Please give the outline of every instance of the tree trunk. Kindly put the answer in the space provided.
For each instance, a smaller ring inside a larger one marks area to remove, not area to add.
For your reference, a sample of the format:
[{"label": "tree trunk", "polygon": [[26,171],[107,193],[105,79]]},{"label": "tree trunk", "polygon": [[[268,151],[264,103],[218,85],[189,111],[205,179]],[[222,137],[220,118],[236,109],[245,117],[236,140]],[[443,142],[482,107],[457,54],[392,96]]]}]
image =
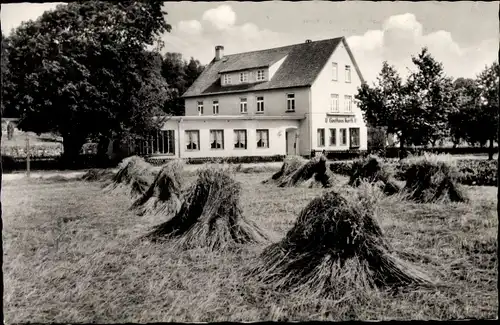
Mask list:
[{"label": "tree trunk", "polygon": [[72,167],[77,164],[81,149],[86,139],[85,137],[80,137],[70,136],[66,135],[68,136],[63,136],[63,150],[62,161],[63,167]]},{"label": "tree trunk", "polygon": [[489,141],[488,159],[488,160],[492,160],[493,159],[494,151],[494,146],[493,141],[495,140],[491,139]]},{"label": "tree trunk", "polygon": [[405,139],[402,134],[399,139],[400,143],[400,154],[399,152],[400,159],[402,159],[406,158],[407,155],[405,147]]}]

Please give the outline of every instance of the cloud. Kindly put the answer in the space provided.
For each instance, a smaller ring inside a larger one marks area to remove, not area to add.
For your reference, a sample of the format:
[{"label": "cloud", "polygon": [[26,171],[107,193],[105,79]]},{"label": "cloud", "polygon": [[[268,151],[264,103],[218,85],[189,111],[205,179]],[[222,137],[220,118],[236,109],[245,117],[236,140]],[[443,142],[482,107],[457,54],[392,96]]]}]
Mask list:
[{"label": "cloud", "polygon": [[233,10],[229,5],[221,5],[219,7],[205,11],[202,17],[202,19],[211,23],[216,29],[220,30],[224,30],[234,25],[236,20],[236,14]]},{"label": "cloud", "polygon": [[200,22],[196,20],[191,20],[187,21],[180,21],[177,25],[179,30],[180,30],[187,34],[194,35],[199,35],[202,31],[203,28]]},{"label": "cloud", "polygon": [[498,40],[482,40],[478,45],[470,47],[462,47],[456,42],[448,31],[441,30],[427,34],[423,34],[423,25],[417,20],[416,16],[410,13],[395,15],[385,19],[381,30],[371,30],[360,36],[351,36],[347,40],[354,54],[364,76],[369,81],[374,81],[380,71],[383,61],[387,61],[396,68],[402,77],[406,77],[414,66],[411,60],[411,55],[417,55],[423,47],[427,47],[434,58],[442,63],[446,74],[453,77],[473,77],[481,71],[486,64],[490,64],[496,59],[498,51]]}]

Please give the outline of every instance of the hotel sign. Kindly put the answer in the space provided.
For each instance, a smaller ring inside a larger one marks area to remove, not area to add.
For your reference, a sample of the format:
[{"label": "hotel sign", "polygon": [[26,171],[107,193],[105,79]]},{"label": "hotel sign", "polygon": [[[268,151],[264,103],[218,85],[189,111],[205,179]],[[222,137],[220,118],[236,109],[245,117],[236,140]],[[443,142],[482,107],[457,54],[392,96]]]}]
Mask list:
[{"label": "hotel sign", "polygon": [[354,117],[326,117],[325,119],[325,123],[356,123],[356,118]]}]

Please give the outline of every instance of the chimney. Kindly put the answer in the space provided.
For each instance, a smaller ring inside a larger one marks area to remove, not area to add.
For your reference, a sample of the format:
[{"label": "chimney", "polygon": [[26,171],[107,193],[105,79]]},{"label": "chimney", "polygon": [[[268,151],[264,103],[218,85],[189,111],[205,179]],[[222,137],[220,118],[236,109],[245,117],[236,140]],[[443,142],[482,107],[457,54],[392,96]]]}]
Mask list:
[{"label": "chimney", "polygon": [[307,43],[313,42],[309,39],[308,39],[304,42]]},{"label": "chimney", "polygon": [[218,61],[222,59],[224,55],[224,47],[221,45],[219,45],[215,47],[215,61]]}]

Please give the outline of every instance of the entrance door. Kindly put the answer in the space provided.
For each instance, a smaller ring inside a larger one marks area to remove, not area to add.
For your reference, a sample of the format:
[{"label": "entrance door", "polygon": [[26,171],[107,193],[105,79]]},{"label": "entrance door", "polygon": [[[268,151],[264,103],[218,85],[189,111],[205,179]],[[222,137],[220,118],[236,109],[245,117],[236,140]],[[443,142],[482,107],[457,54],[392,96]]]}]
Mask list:
[{"label": "entrance door", "polygon": [[288,129],[290,130],[286,130],[285,136],[286,140],[286,154],[289,155],[295,155],[297,154],[296,149],[296,130],[294,129]]}]

